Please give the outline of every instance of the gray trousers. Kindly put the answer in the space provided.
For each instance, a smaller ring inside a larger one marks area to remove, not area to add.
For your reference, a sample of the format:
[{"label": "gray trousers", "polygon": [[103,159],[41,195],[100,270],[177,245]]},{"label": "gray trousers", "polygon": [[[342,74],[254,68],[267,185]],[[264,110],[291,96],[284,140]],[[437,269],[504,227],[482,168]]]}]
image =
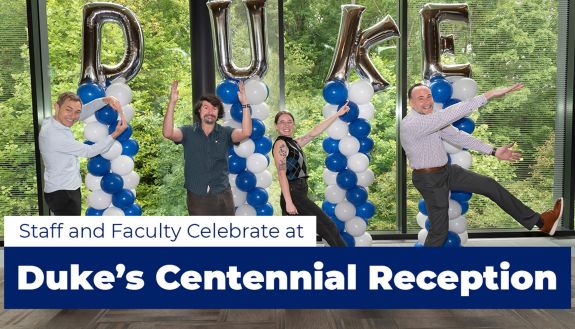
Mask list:
[{"label": "gray trousers", "polygon": [[492,178],[481,175],[464,169],[457,165],[448,165],[437,173],[429,173],[413,172],[412,181],[424,199],[430,222],[430,229],[424,245],[438,247],[442,246],[447,237],[449,222],[448,212],[449,206],[449,190],[463,191],[480,194],[489,198],[524,227],[530,229],[539,221],[539,215],[520,201],[496,181]]}]

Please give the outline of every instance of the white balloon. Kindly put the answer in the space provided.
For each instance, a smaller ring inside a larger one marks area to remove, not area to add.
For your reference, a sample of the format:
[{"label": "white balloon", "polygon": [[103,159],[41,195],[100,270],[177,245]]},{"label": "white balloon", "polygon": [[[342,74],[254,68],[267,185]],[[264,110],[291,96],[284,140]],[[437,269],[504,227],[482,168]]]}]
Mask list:
[{"label": "white balloon", "polygon": [[449,219],[454,219],[460,216],[461,216],[462,209],[460,203],[454,200],[449,199],[449,206],[448,213]]},{"label": "white balloon", "polygon": [[477,84],[473,79],[467,78],[463,78],[453,82],[452,86],[453,92],[451,98],[458,99],[464,101],[473,98],[477,93],[477,88],[478,88]]},{"label": "white balloon", "polygon": [[325,198],[327,201],[332,203],[337,204],[343,201],[345,197],[346,193],[347,192],[339,187],[340,186],[334,185],[330,185],[326,187],[325,194]]},{"label": "white balloon", "polygon": [[369,121],[373,119],[375,114],[375,109],[373,105],[373,104],[369,103],[358,105],[359,110],[359,114],[358,118],[362,118],[367,120]]},{"label": "white balloon", "polygon": [[460,239],[461,241],[461,245],[464,245],[468,240],[468,232],[466,231],[464,232],[459,234]]},{"label": "white balloon", "polygon": [[109,160],[112,160],[120,156],[122,152],[122,146],[120,142],[116,141],[114,141],[114,142],[108,151],[102,154],[102,157]]},{"label": "white balloon", "polygon": [[239,206],[245,203],[247,196],[247,192],[242,191],[240,190],[236,187],[231,187],[233,198],[234,206],[238,207]]},{"label": "white balloon", "polygon": [[450,143],[444,140],[443,143],[445,149],[447,153],[452,154],[458,153],[458,152],[462,151],[462,147]]},{"label": "white balloon", "polygon": [[126,83],[117,82],[112,84],[106,88],[106,96],[111,96],[116,98],[120,102],[122,106],[127,105],[132,101],[132,92],[130,88]]},{"label": "white balloon", "polygon": [[338,203],[335,208],[335,214],[338,219],[342,221],[348,221],[355,217],[356,209],[354,205],[350,202],[346,200],[345,200]]},{"label": "white balloon", "polygon": [[325,168],[324,167],[323,174],[323,179],[325,184],[328,185],[333,185],[337,184],[337,172],[330,171],[329,169]]},{"label": "white balloon", "polygon": [[139,174],[134,171],[133,171],[125,175],[122,176],[124,184],[124,188],[129,189],[135,189],[139,183],[140,179],[140,178]]},{"label": "white balloon", "polygon": [[445,79],[452,83],[452,84],[464,78],[463,76],[447,76]]},{"label": "white balloon", "polygon": [[244,83],[245,91],[245,95],[247,100],[249,104],[259,104],[263,102],[267,99],[268,95],[268,91],[267,87],[265,83],[258,79],[249,79]]},{"label": "white balloon", "polygon": [[241,123],[236,121],[232,119],[232,120],[225,121],[223,124],[223,126],[226,126],[231,127],[235,129],[241,129],[242,127]]},{"label": "white balloon", "polygon": [[108,127],[105,125],[98,122],[93,122],[86,125],[84,131],[84,138],[89,141],[94,142],[94,143],[102,140],[108,136]]},{"label": "white balloon", "polygon": [[119,208],[115,207],[109,207],[103,212],[103,216],[125,216],[125,214],[123,210]]},{"label": "white balloon", "polygon": [[246,158],[253,154],[255,150],[255,145],[254,141],[250,138],[247,138],[239,143],[239,145],[234,145],[233,148],[234,148],[234,152],[239,156],[243,158]]},{"label": "white balloon", "polygon": [[236,209],[235,214],[237,216],[256,216],[257,214],[256,210],[251,205],[247,204],[243,204]]},{"label": "white balloon", "polygon": [[420,212],[419,211],[416,217],[417,222],[420,227],[420,228],[425,229],[425,222],[426,222],[428,218],[429,217]]},{"label": "white balloon", "polygon": [[338,145],[339,151],[344,155],[349,157],[350,156],[355,154],[359,152],[360,144],[360,143],[356,137],[352,136],[345,136],[345,137],[341,139]]},{"label": "white balloon", "polygon": [[364,234],[358,237],[354,237],[356,247],[369,247],[371,246],[373,241],[372,237],[369,233],[365,232]]},{"label": "white balloon", "polygon": [[434,103],[433,108],[433,112],[442,112],[444,111],[443,106],[443,104],[441,103]]},{"label": "white balloon", "polygon": [[325,119],[326,118],[330,117],[337,112],[339,106],[331,104],[327,103],[328,104],[324,105],[322,112]]},{"label": "white balloon", "polygon": [[340,119],[338,118],[333,122],[327,130],[328,135],[332,138],[337,140],[341,140],[343,138],[348,135],[348,124]]},{"label": "white balloon", "polygon": [[95,114],[93,114],[91,115],[84,120],[85,125],[86,124],[96,122],[98,122],[95,116]]},{"label": "white balloon", "polygon": [[267,187],[271,186],[272,180],[272,175],[268,170],[264,170],[263,172],[255,174],[256,178],[256,187],[269,188]]},{"label": "white balloon", "polygon": [[357,177],[357,185],[361,186],[366,187],[370,186],[373,182],[375,177],[374,178],[374,174],[372,170],[369,168],[362,172],[356,173]]},{"label": "white balloon", "polygon": [[90,191],[101,190],[101,186],[100,183],[103,176],[95,176],[89,173],[88,173],[85,178],[85,184],[86,186]]},{"label": "white balloon", "polygon": [[462,151],[454,154],[450,154],[451,162],[452,165],[458,165],[463,168],[465,169],[469,169],[471,167],[472,163],[472,158],[471,154],[467,151]]},{"label": "white balloon", "polygon": [[270,112],[269,106],[264,102],[259,104],[253,105],[252,103],[251,108],[252,119],[253,118],[258,119],[263,121],[264,120],[269,116]]},{"label": "white balloon", "polygon": [[371,84],[368,80],[364,79],[360,79],[352,83],[349,89],[349,100],[359,105],[368,103],[374,95],[374,90]]},{"label": "white balloon", "polygon": [[126,121],[129,122],[134,118],[135,114],[135,109],[130,105],[132,104],[128,104],[124,106],[122,106],[122,108]]},{"label": "white balloon", "polygon": [[238,174],[234,174],[230,173],[228,176],[230,185],[232,187],[236,187],[236,183],[235,183],[237,175]]},{"label": "white balloon", "polygon": [[88,197],[88,202],[89,206],[95,209],[100,210],[106,209],[111,204],[112,200],[112,195],[107,193],[102,190],[94,190]]},{"label": "white balloon", "polygon": [[258,153],[254,153],[248,157],[246,161],[246,165],[248,170],[255,174],[260,173],[266,169],[268,165],[268,163],[266,157],[262,154]]},{"label": "white balloon", "polygon": [[452,219],[449,220],[449,231],[456,232],[454,233],[460,234],[466,231],[467,229],[467,221],[465,217],[463,216],[459,216],[459,217]]},{"label": "white balloon", "polygon": [[428,231],[425,229],[423,229],[419,231],[418,236],[418,241],[422,244],[424,244],[428,234]]},{"label": "white balloon", "polygon": [[121,176],[127,175],[132,172],[132,171],[134,167],[134,162],[131,157],[130,157],[126,155],[122,155],[111,161],[111,171]]},{"label": "white balloon", "polygon": [[345,222],[345,229],[348,233],[354,237],[358,237],[362,236],[365,232],[367,227],[367,225],[366,221],[361,218],[356,216],[357,217],[354,217],[350,220]]},{"label": "white balloon", "polygon": [[368,168],[369,163],[369,159],[365,154],[361,153],[357,153],[347,158],[349,159],[348,160],[347,165],[349,169],[357,173],[366,171]]}]

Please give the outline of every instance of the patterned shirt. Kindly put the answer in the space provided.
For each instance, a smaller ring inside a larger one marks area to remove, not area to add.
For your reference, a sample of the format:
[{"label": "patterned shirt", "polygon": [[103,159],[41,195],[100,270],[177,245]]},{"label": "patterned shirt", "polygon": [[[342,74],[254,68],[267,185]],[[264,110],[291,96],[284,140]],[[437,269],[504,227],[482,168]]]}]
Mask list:
[{"label": "patterned shirt", "polygon": [[293,138],[284,136],[278,136],[274,144],[279,140],[283,140],[286,144],[288,148],[288,154],[286,158],[286,174],[288,181],[292,181],[301,178],[307,178],[308,176],[304,153],[299,145]]},{"label": "patterned shirt", "polygon": [[436,112],[424,115],[419,113],[412,109],[402,120],[400,126],[400,139],[412,169],[417,169],[437,167],[445,165],[448,161],[447,154],[443,145],[443,140],[467,149],[472,149],[489,155],[493,149],[493,147],[464,132],[459,130],[450,124],[470,114],[476,109],[486,104],[487,100],[484,95],[479,95],[467,101],[461,102],[453,105],[440,112]]}]

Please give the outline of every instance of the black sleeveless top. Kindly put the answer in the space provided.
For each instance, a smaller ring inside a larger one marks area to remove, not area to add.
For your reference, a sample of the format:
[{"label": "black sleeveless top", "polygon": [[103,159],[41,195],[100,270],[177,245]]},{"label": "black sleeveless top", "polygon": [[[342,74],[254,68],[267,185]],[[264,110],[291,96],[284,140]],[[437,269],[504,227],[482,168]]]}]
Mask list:
[{"label": "black sleeveless top", "polygon": [[275,144],[278,140],[283,140],[286,144],[288,148],[288,154],[286,158],[286,174],[288,181],[292,181],[301,178],[307,178],[308,176],[304,153],[299,145],[293,138],[284,136],[278,136],[274,142],[274,148]]}]

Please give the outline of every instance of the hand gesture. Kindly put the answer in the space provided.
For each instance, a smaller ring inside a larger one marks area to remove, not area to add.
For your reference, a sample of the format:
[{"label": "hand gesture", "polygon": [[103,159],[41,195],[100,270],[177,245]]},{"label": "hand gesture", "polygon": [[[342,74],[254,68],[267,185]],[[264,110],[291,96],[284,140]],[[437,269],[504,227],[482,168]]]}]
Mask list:
[{"label": "hand gesture", "polygon": [[348,105],[349,104],[349,100],[347,100],[345,104],[337,111],[337,115],[340,117],[349,111],[350,109]]},{"label": "hand gesture", "polygon": [[495,89],[489,91],[484,94],[487,99],[495,98],[497,97],[501,97],[511,92],[517,91],[523,88],[525,86],[521,83],[518,83],[512,86],[503,88]]},{"label": "hand gesture", "polygon": [[297,209],[293,203],[294,202],[292,202],[287,203],[286,201],[286,212],[290,215],[297,215],[298,213]]},{"label": "hand gesture", "polygon": [[115,138],[119,136],[119,135],[127,129],[128,125],[125,116],[123,112],[119,112],[120,120],[117,124],[115,131],[111,134],[113,138]]},{"label": "hand gesture", "polygon": [[174,80],[171,86],[170,102],[175,104],[177,101],[179,97],[178,84],[179,82],[176,80]]},{"label": "hand gesture", "polygon": [[117,112],[121,112],[122,110],[121,103],[115,97],[111,96],[108,96],[103,98],[104,103],[108,104],[111,107]]},{"label": "hand gesture", "polygon": [[238,98],[239,100],[242,105],[244,105],[248,104],[247,98],[245,94],[245,88],[244,83],[243,81],[239,81],[238,85],[239,89],[238,94],[237,92]]},{"label": "hand gesture", "polygon": [[514,142],[507,145],[500,147],[496,150],[495,156],[499,159],[513,162],[521,159],[522,154],[519,152],[510,149],[514,146],[515,142]]}]

